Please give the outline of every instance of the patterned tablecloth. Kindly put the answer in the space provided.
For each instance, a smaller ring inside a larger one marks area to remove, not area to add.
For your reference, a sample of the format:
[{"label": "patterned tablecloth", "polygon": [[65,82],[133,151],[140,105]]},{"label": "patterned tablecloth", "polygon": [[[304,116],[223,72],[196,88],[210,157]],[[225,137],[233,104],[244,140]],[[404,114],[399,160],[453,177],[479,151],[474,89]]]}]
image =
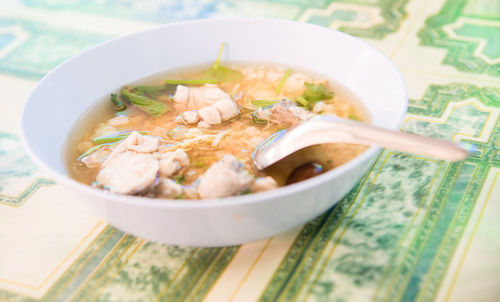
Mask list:
[{"label": "patterned tablecloth", "polygon": [[[0,301],[254,301],[449,301],[500,301],[500,117],[500,0],[220,0],[162,0],[144,1],[120,0],[2,0],[0,7]],[[109,226],[86,208],[75,195],[58,185],[35,167],[22,149],[19,139],[19,122],[22,105],[37,81],[53,67],[82,50],[110,38],[166,22],[216,16],[252,16],[284,18],[313,23],[340,30],[363,39],[390,57],[402,71],[409,89],[410,106],[401,130],[473,144],[478,149],[463,162],[451,163],[385,150],[359,184],[335,207],[309,224],[273,238],[239,246],[220,248],[196,248],[162,245],[131,236]]]}]

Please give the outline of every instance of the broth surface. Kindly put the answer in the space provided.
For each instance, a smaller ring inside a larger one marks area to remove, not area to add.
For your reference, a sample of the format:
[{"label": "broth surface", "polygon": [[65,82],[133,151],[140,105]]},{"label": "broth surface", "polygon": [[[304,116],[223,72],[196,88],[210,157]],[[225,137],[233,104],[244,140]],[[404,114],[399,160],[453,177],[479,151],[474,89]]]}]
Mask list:
[{"label": "broth surface", "polygon": [[[152,137],[159,141],[159,147],[155,154],[161,157],[180,149],[184,151],[189,160],[189,165],[181,167],[166,178],[159,172],[155,181],[144,188],[131,194],[162,198],[174,198],[191,199],[204,198],[198,191],[200,180],[208,169],[228,155],[234,156],[244,166],[236,174],[243,175],[243,170],[252,179],[243,191],[231,195],[244,194],[261,191],[254,180],[269,177],[267,183],[275,182],[272,188],[287,185],[287,179],[296,167],[312,162],[320,165],[325,172],[350,160],[366,150],[366,146],[347,144],[328,144],[309,147],[301,150],[263,171],[258,171],[252,166],[250,155],[256,146],[275,131],[292,126],[301,119],[289,114],[286,108],[291,108],[301,114],[333,114],[342,118],[349,118],[367,122],[369,118],[357,100],[354,94],[337,82],[313,73],[297,69],[291,70],[271,64],[236,63],[229,66],[242,74],[239,80],[205,85],[182,85],[189,88],[191,93],[194,87],[206,87],[219,88],[230,96],[232,101],[237,104],[239,114],[217,125],[208,126],[202,123],[200,108],[189,108],[189,101],[185,103],[175,102],[179,88],[174,85],[167,92],[154,95],[154,99],[164,103],[168,109],[164,114],[154,116],[125,101],[126,109],[122,111],[115,111],[108,96],[86,113],[77,121],[66,144],[67,148],[65,161],[68,173],[71,177],[82,183],[113,191],[113,187],[105,186],[96,181],[111,152],[126,140],[130,131],[139,131],[141,136]],[[203,65],[166,72],[136,82],[129,86],[139,85],[158,86],[164,85],[165,79],[193,80],[203,78],[207,66]],[[313,83],[317,89],[322,84],[328,92],[333,92],[333,98],[323,100],[310,107],[302,106],[296,102],[277,101],[281,99],[296,100],[307,92],[304,83]],[[175,196],[162,189],[158,190],[158,178],[172,180],[183,192]],[[187,111],[197,112],[200,122],[191,124],[185,122],[182,114]],[[103,137],[126,131],[121,141],[109,142],[99,145]],[[261,100],[277,102],[269,106],[259,106]],[[96,146],[102,146],[86,156],[81,156]],[[261,117],[265,115],[270,115],[269,120]],[[219,183],[213,185],[224,185],[224,179]],[[285,117],[278,110],[284,110]],[[131,155],[138,154],[128,150]],[[220,112],[222,120],[224,114]]]}]

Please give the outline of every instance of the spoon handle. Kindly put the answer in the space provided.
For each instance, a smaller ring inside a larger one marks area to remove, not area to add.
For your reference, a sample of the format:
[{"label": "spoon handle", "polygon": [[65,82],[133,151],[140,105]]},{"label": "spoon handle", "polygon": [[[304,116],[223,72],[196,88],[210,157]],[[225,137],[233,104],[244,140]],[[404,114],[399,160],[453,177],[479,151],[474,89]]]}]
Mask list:
[{"label": "spoon handle", "polygon": [[[385,129],[366,124],[354,122],[340,122],[341,125],[336,125],[331,129],[336,132],[343,128],[343,131],[347,132],[350,137],[349,141],[354,143],[370,145],[374,145],[390,149],[427,156],[450,161],[458,161],[467,157],[468,152],[455,143],[450,142],[440,139],[431,138],[418,135]],[[339,123],[336,120],[332,123]]]},{"label": "spoon handle", "polygon": [[290,130],[283,129],[270,136],[256,148],[252,154],[253,162],[258,169],[263,169],[291,154],[296,151],[309,146],[328,143],[349,143],[367,145],[373,145],[390,149],[427,156],[450,161],[458,161],[467,157],[468,152],[455,143],[408,133],[381,128],[368,124],[356,122],[332,116],[316,116],[305,121]]}]

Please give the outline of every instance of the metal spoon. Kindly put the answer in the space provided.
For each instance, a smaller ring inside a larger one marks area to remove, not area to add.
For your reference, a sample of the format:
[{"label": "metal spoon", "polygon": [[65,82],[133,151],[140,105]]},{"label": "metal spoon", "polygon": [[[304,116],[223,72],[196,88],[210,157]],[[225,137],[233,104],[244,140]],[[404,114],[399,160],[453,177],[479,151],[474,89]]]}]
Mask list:
[{"label": "metal spoon", "polygon": [[413,153],[451,161],[458,161],[464,159],[469,153],[454,143],[443,140],[425,137],[419,135],[384,129],[367,124],[339,118],[334,116],[315,116],[302,122],[294,128],[281,130],[273,134],[257,147],[252,154],[253,162],[257,168],[261,170],[297,151],[308,146],[327,143],[351,143],[367,145],[373,145],[405,152]]}]

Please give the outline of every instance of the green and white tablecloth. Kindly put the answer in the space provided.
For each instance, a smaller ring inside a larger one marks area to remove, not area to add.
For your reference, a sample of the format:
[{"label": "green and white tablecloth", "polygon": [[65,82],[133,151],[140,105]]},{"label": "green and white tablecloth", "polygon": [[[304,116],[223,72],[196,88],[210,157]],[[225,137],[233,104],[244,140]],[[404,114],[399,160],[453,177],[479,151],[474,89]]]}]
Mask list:
[{"label": "green and white tablecloth", "polygon": [[[222,0],[162,0],[146,1],[120,0],[1,0],[0,9],[0,301],[274,301],[500,301],[500,47],[500,0]],[[162,245],[131,236],[109,226],[86,208],[79,198],[56,183],[34,166],[21,147],[19,139],[19,122],[22,105],[37,81],[53,67],[80,51],[107,39],[162,23],[215,16],[252,16],[284,18],[313,23],[340,30],[363,39],[389,56],[402,71],[409,89],[410,107],[401,130],[473,144],[478,149],[463,162],[451,163],[385,150],[352,192],[335,207],[309,224],[273,238],[240,246],[221,248],[194,248]]]}]

